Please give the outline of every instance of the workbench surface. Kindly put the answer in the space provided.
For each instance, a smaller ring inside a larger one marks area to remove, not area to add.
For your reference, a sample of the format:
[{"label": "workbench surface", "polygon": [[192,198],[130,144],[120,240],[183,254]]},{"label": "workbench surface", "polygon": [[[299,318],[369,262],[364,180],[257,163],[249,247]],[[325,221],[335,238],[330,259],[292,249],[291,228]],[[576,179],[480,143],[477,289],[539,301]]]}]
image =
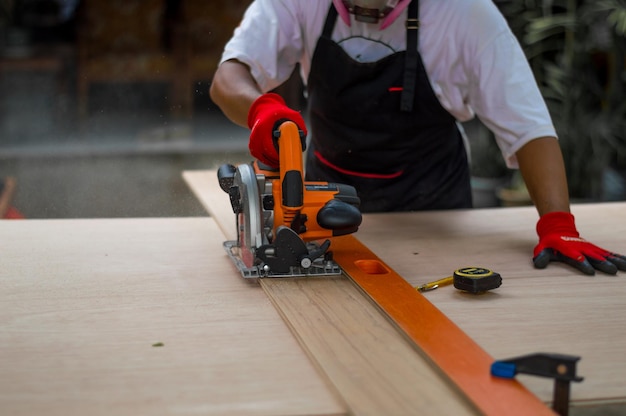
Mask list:
[{"label": "workbench surface", "polygon": [[[298,280],[276,286],[273,299],[257,284],[242,279],[221,248],[224,235],[212,217],[168,219],[120,219],[0,221],[2,264],[0,271],[0,414],[162,414],[301,415],[379,414],[374,403],[386,400],[408,406],[387,414],[415,414],[418,409],[428,414],[476,414],[474,409],[408,343],[363,296],[356,296],[348,279],[338,279],[314,289],[317,298],[304,293]],[[449,286],[423,294],[497,360],[537,352],[551,352],[581,356],[577,371],[586,380],[572,384],[573,405],[626,403],[626,335],[622,327],[626,309],[626,274],[583,276],[565,266],[552,263],[546,270],[534,270],[530,258],[536,239],[533,207],[500,209],[367,215],[356,237],[414,286],[449,275],[456,268],[473,265],[491,268],[504,276],[501,288],[478,296],[462,293]],[[626,203],[575,205],[573,209],[581,234],[598,245],[626,254]],[[549,379],[518,375],[523,384],[545,402],[551,401],[553,384]],[[330,316],[327,289],[340,297],[343,316]],[[201,187],[213,172],[203,172],[186,177],[192,188]],[[211,193],[203,202],[212,203],[227,195]],[[355,303],[366,314],[350,317]],[[287,315],[287,309],[301,311],[301,316]],[[349,345],[358,338],[371,345]],[[336,321],[348,322],[350,333]],[[307,314],[313,306],[321,315]],[[380,388],[370,374],[378,374]],[[203,201],[203,188],[195,190]]]}]

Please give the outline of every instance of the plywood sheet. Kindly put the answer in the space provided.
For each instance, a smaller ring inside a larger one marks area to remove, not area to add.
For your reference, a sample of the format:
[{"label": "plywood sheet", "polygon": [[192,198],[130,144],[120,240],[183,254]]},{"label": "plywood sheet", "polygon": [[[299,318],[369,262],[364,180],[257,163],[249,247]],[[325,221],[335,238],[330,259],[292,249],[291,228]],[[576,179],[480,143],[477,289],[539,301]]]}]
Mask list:
[{"label": "plywood sheet", "polygon": [[0,221],[0,250],[2,261],[0,274],[0,414],[91,415],[197,414],[226,415],[345,415],[346,407],[308,359],[260,287],[237,278],[221,247],[221,234],[214,221],[208,218],[183,219],[51,220]]}]

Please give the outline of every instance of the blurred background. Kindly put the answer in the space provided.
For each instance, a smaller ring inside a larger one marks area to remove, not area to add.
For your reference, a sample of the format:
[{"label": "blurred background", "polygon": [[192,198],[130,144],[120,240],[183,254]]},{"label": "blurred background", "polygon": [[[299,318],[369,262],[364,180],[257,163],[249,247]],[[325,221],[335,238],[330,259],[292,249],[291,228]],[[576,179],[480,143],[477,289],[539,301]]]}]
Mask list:
[{"label": "blurred background", "polygon": [[[181,171],[195,169],[210,169],[226,162],[237,163],[249,160],[247,149],[248,131],[230,123],[208,97],[208,89],[223,48],[251,0],[0,0],[0,210],[3,197],[11,196],[11,205],[26,218],[59,218],[189,216],[207,215],[182,181]],[[552,113],[565,154],[572,197],[577,201],[626,200],[626,102],[625,98],[626,2],[622,0],[564,0],[558,1],[496,0],[523,46]],[[470,141],[476,206],[505,206],[530,203],[516,173],[507,170],[489,132],[477,120],[465,125]],[[305,108],[301,82],[295,76],[278,90],[294,108]]]}]

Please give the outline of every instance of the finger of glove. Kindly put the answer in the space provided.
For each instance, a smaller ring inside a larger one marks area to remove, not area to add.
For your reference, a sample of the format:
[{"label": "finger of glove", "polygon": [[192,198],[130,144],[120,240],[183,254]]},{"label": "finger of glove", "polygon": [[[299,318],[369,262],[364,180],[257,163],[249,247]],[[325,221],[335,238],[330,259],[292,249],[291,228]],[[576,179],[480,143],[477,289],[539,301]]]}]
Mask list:
[{"label": "finger of glove", "polygon": [[271,132],[273,138],[274,136],[274,132],[277,131],[282,123],[287,121],[291,121],[295,124],[305,137],[308,133],[304,119],[299,111],[294,110],[284,105],[283,107],[275,108],[270,112],[264,113],[256,122],[262,121],[265,126],[271,126]]},{"label": "finger of glove", "polygon": [[274,145],[273,132],[273,128],[274,124],[273,120],[267,119],[260,119],[252,126],[249,142],[249,149],[251,154],[262,162],[272,167],[277,167],[279,164],[278,151]]},{"label": "finger of glove", "polygon": [[615,264],[608,260],[599,260],[592,258],[587,258],[587,259],[592,266],[596,269],[608,274],[616,274],[618,270],[617,266]]},{"label": "finger of glove", "polygon": [[[583,255],[599,270],[612,274],[616,274],[618,269],[621,270],[626,271],[626,256],[614,253],[612,253],[605,249],[597,246],[591,243],[586,243],[581,250]],[[602,268],[596,267],[596,264],[602,265],[606,270]],[[592,259],[597,262],[592,262]]]},{"label": "finger of glove", "polygon": [[534,256],[533,261],[535,267],[541,269],[546,268],[550,261],[555,260],[553,255],[554,251],[548,248],[545,248],[540,251]]},{"label": "finger of glove", "polygon": [[[567,264],[579,270],[585,274],[590,275],[594,275],[595,271],[594,267],[587,258],[583,257],[581,261],[577,258],[573,258],[565,255],[559,252],[557,252],[556,256],[556,260]],[[591,260],[594,261],[598,260]]]},{"label": "finger of glove", "polygon": [[550,248],[545,248],[536,256],[533,259],[534,266],[541,269],[546,268],[550,261],[559,261],[574,267],[587,275],[594,275],[595,271],[594,267],[589,262],[586,258],[581,261],[575,259],[564,255]]},{"label": "finger of glove", "polygon": [[[535,249],[535,252],[541,250],[540,254],[536,256],[535,266],[541,268],[546,267],[549,261],[559,261],[570,265],[588,275],[595,275],[594,267],[590,264],[587,258],[595,258],[599,262],[605,260],[604,256],[601,256],[602,250],[592,244],[585,242],[581,244],[580,242],[574,243],[570,242],[566,242],[559,237],[547,238],[542,239]],[[538,261],[543,267],[536,266]]]},{"label": "finger of glove", "polygon": [[306,124],[300,112],[294,110],[290,110],[291,112],[289,115],[289,119],[295,123],[300,131],[301,131],[303,136],[304,136],[305,138],[308,133],[306,126]]},{"label": "finger of glove", "polygon": [[622,270],[626,270],[626,258],[620,258],[616,255],[604,249],[589,243],[582,248],[582,253],[592,265],[596,269],[609,274],[616,274],[620,266],[623,267]]},{"label": "finger of glove", "polygon": [[[298,128],[302,149],[303,151],[306,150],[306,140],[307,132],[306,127],[302,118],[299,113],[296,113],[297,117],[293,119],[284,118],[279,120],[275,122],[273,130],[275,133],[273,133],[273,143],[276,149],[280,150],[279,139],[279,134],[275,134],[279,131],[281,124],[287,121],[291,121],[295,123]],[[300,121],[296,120],[299,119]]]},{"label": "finger of glove", "polygon": [[615,253],[611,253],[607,256],[607,260],[614,264],[619,270],[626,271],[626,256],[620,255]]}]

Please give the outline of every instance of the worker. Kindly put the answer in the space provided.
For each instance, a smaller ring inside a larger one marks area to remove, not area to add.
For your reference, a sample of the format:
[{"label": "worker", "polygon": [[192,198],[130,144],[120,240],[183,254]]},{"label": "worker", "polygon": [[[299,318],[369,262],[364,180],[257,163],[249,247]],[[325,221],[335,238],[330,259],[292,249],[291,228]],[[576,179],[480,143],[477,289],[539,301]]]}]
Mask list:
[{"label": "worker", "polygon": [[[509,168],[519,168],[540,217],[536,227],[540,239],[533,256],[535,267],[544,268],[553,260],[563,261],[590,275],[596,269],[613,274],[626,269],[626,257],[598,247],[580,237],[570,210],[564,162],[551,118],[520,46],[492,0],[256,0],[251,3],[231,40],[227,43],[210,88],[211,98],[232,122],[251,129],[249,147],[252,156],[270,167],[277,167],[279,149],[272,133],[282,120],[294,121],[305,136],[309,134],[305,168],[306,179],[349,184],[357,189],[363,212],[401,211],[470,208],[472,201],[467,150],[459,124],[478,116],[493,132]],[[308,114],[306,123],[304,115],[288,106],[280,95],[270,92],[287,80],[298,65],[307,92]]]}]

